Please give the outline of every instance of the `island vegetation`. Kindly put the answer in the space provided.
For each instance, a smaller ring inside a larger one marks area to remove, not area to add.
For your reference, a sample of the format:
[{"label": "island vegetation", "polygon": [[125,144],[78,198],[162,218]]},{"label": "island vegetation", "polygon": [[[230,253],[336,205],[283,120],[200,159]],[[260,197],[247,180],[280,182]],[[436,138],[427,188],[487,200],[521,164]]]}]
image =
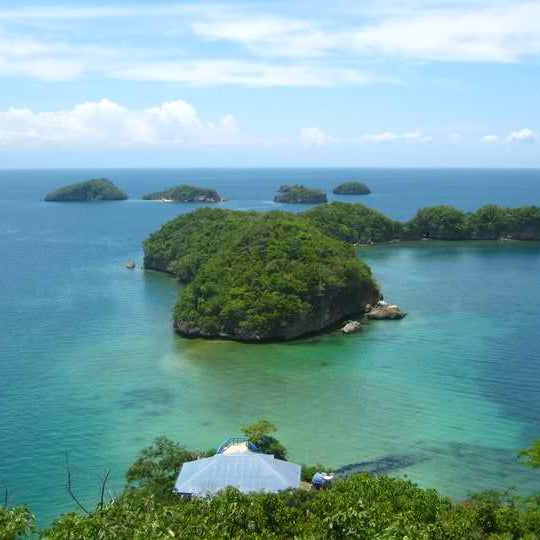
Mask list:
[{"label": "island vegetation", "polygon": [[106,201],[125,200],[129,197],[117,187],[109,180],[105,178],[99,178],[68,185],[60,188],[50,193],[45,196],[45,201],[50,202],[75,202]]},{"label": "island vegetation", "polygon": [[367,304],[374,304],[379,299],[379,291],[368,267],[358,259],[350,246],[331,237],[299,215],[282,212],[257,213],[206,208],[177,218],[166,224],[144,243],[145,268],[169,272],[185,284],[174,311],[174,326],[180,334],[190,337],[224,337],[247,341],[260,341],[288,339],[319,331],[349,316],[363,312]]},{"label": "island vegetation", "polygon": [[189,203],[193,202],[204,203],[218,203],[222,200],[219,194],[213,189],[196,187],[184,184],[179,186],[156,192],[144,195],[142,200],[163,200],[167,201]]},{"label": "island vegetation", "polygon": [[297,184],[295,185],[281,185],[278,190],[278,194],[274,198],[275,202],[291,204],[313,204],[326,203],[327,199],[326,194],[322,191],[318,189],[307,188],[302,185]]},{"label": "island vegetation", "polygon": [[390,219],[380,212],[364,205],[338,202],[334,202],[314,208],[302,214],[305,219],[315,225],[328,235],[345,242],[353,244],[360,243],[388,241],[401,236],[403,225]]},{"label": "island vegetation", "polygon": [[[207,451],[192,451],[165,437],[159,437],[143,451],[127,471],[125,490],[114,497],[107,497],[108,490],[104,481],[96,508],[89,509],[81,505],[79,512],[69,512],[60,516],[45,530],[37,531],[30,510],[25,507],[0,507],[0,538],[12,540],[21,535],[34,534],[45,540],[76,538],[82,540],[99,538],[103,540],[141,538],[227,539],[232,538],[274,539],[417,538],[438,540],[539,538],[540,534],[540,496],[518,497],[510,491],[494,491],[472,494],[467,500],[457,501],[446,498],[433,489],[423,489],[406,480],[366,473],[344,476],[334,481],[330,487],[320,490],[309,489],[307,483],[298,489],[272,493],[244,494],[230,487],[214,497],[185,499],[173,494],[172,487],[183,463],[215,453],[214,449]],[[268,437],[286,457],[286,450],[272,434],[275,428],[270,422],[260,421],[243,429],[253,443]],[[302,466],[302,479],[309,482],[314,471],[324,470],[321,466]],[[271,453],[273,449],[264,446],[261,451]],[[538,462],[533,459],[529,464],[538,467]]]},{"label": "island vegetation", "polygon": [[352,245],[380,242],[427,239],[452,240],[490,240],[498,238],[522,240],[540,240],[540,207],[509,209],[489,205],[469,214],[448,206],[439,206],[422,209],[408,222],[393,221],[378,211],[360,204],[334,202],[297,214],[282,212],[246,212],[206,208],[180,216],[166,224],[144,243],[144,268],[172,273],[184,285],[174,310],[174,328],[185,337],[226,338],[255,342],[290,339],[321,331],[350,317],[361,315],[377,303],[380,293],[369,268],[358,259]]},{"label": "island vegetation", "polygon": [[339,195],[364,195],[371,194],[371,189],[363,182],[352,181],[350,182],[346,182],[339,185],[333,189],[333,193]]},{"label": "island vegetation", "polygon": [[305,217],[333,237],[351,243],[385,242],[395,240],[416,240],[425,239],[448,240],[491,240],[502,239],[525,240],[540,240],[540,207],[533,206],[516,208],[505,208],[494,205],[487,205],[473,212],[468,213],[447,205],[441,205],[420,209],[411,220],[405,222],[393,221],[380,212],[360,204],[333,202],[326,205],[312,209],[305,213]]}]

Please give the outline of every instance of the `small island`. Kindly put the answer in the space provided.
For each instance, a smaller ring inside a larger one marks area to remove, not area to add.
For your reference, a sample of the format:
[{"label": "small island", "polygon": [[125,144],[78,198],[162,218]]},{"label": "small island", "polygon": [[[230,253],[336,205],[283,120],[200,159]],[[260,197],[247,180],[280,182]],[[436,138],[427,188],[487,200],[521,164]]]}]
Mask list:
[{"label": "small island", "polygon": [[109,180],[105,178],[99,178],[73,184],[60,188],[46,195],[44,200],[48,202],[84,202],[107,201],[115,201],[128,199],[128,195],[123,192],[118,188]]},{"label": "small island", "polygon": [[175,331],[186,337],[226,338],[249,342],[286,340],[320,331],[342,320],[367,311],[367,306],[376,304],[381,296],[368,266],[359,260],[353,247],[328,235],[300,215],[284,212],[248,212],[203,208],[170,221],[144,243],[144,268],[172,273],[184,285],[173,314]]},{"label": "small island", "polygon": [[322,190],[307,188],[302,185],[295,184],[297,185],[281,185],[278,190],[278,194],[275,196],[274,201],[279,203],[296,204],[313,204],[326,203],[327,199],[326,195]]},{"label": "small island", "polygon": [[191,203],[195,202],[200,203],[218,203],[223,200],[215,190],[206,188],[201,188],[188,185],[181,185],[179,186],[156,192],[144,195],[142,200],[156,200],[166,202],[174,202]]},{"label": "small island", "polygon": [[333,194],[342,195],[366,195],[371,194],[371,190],[365,183],[353,181],[351,182],[346,182],[339,185],[333,189]]}]

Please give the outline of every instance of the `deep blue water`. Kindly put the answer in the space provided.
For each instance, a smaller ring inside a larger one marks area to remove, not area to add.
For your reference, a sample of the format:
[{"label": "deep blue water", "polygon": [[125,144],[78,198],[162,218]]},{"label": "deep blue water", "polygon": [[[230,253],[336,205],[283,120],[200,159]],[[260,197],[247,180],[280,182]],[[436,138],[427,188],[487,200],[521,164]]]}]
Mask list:
[{"label": "deep blue water", "polygon": [[[276,423],[293,460],[335,465],[390,456],[404,456],[409,466],[392,472],[459,498],[472,490],[515,485],[526,492],[537,486],[538,475],[516,463],[516,451],[540,434],[540,373],[537,366],[540,359],[540,245],[536,243],[426,243],[360,249],[359,255],[371,265],[387,297],[401,304],[410,314],[404,321],[372,324],[365,333],[347,337],[328,335],[287,344],[249,346],[227,342],[184,341],[171,332],[170,315],[178,289],[173,280],[160,274],[123,268],[127,258],[142,262],[142,240],[169,219],[194,207],[136,200],[141,194],[184,182],[216,188],[228,201],[219,206],[241,209],[304,209],[273,204],[272,198],[281,183],[302,183],[328,191],[340,181],[361,178],[374,190],[371,196],[340,199],[360,201],[404,220],[424,205],[448,203],[468,211],[490,202],[510,206],[540,203],[540,170],[360,170],[346,169],[158,170],[0,171],[0,484],[7,484],[13,503],[28,502],[43,524],[73,506],[65,490],[65,451],[69,453],[76,491],[89,505],[96,499],[102,471],[112,469],[112,489],[120,490],[124,471],[139,449],[164,433],[192,447],[215,446],[246,423],[265,416]],[[40,202],[44,194],[60,185],[97,176],[107,176],[133,197],[126,202],[61,204]]]}]

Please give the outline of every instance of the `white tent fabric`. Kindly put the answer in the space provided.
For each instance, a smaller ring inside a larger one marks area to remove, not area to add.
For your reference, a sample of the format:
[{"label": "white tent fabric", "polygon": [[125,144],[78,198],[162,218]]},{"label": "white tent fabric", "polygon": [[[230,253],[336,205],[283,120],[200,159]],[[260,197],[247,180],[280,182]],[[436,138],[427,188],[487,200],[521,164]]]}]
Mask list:
[{"label": "white tent fabric", "polygon": [[209,458],[205,458],[183,464],[174,489],[176,493],[198,496],[213,495],[218,491],[229,486],[235,487],[244,493],[253,492],[275,492],[290,488],[298,488],[300,483],[301,469],[299,465],[277,459],[270,455],[248,452],[247,453],[217,454]]}]

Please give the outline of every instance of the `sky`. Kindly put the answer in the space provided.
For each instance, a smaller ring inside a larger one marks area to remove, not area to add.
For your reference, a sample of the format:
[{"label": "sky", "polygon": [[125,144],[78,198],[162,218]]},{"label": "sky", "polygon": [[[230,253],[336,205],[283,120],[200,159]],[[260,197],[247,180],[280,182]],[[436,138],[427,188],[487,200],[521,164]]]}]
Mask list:
[{"label": "sky", "polygon": [[404,167],[540,167],[540,0],[381,0],[188,2],[132,1],[49,3],[0,0],[0,168],[82,167],[313,166]]}]

